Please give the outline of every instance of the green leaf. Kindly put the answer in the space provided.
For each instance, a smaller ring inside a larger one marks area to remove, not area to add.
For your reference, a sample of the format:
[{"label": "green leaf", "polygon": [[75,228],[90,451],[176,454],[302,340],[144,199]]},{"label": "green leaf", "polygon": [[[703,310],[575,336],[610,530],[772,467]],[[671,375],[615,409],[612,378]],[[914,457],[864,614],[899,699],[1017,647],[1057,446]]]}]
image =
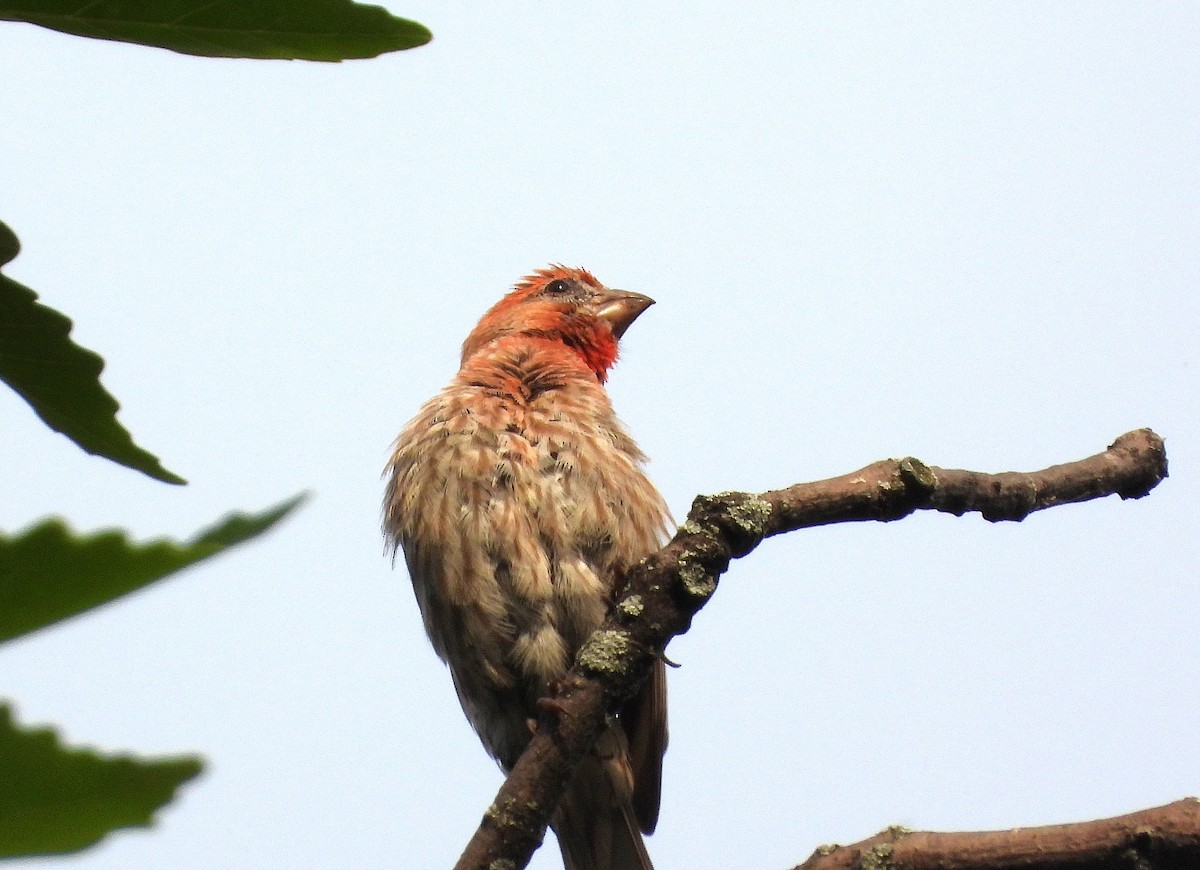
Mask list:
[{"label": "green leaf", "polygon": [[382,7],[357,4],[347,0],[97,0],[0,0],[0,20],[23,21],[75,35],[143,44],[199,56],[328,61],[374,57],[382,53],[421,46],[432,38],[427,28],[415,22],[395,17]]},{"label": "green leaf", "polygon": [[232,514],[186,543],[160,540],[142,544],[131,543],[122,530],[104,531],[84,536],[73,533],[61,519],[51,518],[15,536],[0,534],[0,643],[10,640],[111,601],[238,544],[262,535],[307,498],[303,493],[257,515]]},{"label": "green leaf", "polygon": [[[168,483],[183,484],[187,481],[164,468],[156,457],[135,444],[128,431],[115,420],[119,404],[98,381],[105,362],[99,355],[70,341],[71,321],[63,314],[37,302],[37,293],[0,273],[0,378],[26,400],[49,427],[64,434],[87,452],[104,457]],[[13,260],[19,251],[18,239],[7,226],[0,222],[0,267]]]},{"label": "green leaf", "polygon": [[0,858],[66,853],[81,850],[119,828],[152,825],[154,812],[172,800],[179,786],[200,774],[203,762],[195,756],[143,759],[128,755],[105,755],[90,749],[68,748],[61,743],[56,732],[49,728],[29,728],[16,725],[9,705],[0,702]]}]

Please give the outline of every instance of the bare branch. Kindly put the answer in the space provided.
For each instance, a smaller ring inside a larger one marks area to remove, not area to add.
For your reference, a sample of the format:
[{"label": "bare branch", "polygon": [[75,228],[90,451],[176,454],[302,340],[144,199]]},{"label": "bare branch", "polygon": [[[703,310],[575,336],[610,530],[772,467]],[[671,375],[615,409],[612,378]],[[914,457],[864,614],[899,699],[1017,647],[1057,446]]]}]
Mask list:
[{"label": "bare branch", "polygon": [[761,494],[731,493],[696,498],[686,521],[666,546],[634,567],[607,621],[580,650],[573,668],[541,703],[537,733],[509,775],[456,866],[456,870],[515,870],[525,866],[538,846],[574,768],[596,739],[609,713],[633,694],[671,638],[688,630],[692,618],[712,594],[731,559],[747,555],[767,536],[837,522],[897,520],[917,510],[937,510],[959,515],[973,510],[990,520],[1019,520],[1039,509],[1116,494],[1128,499],[1144,496],[1168,474],[1163,440],[1144,428],[1119,437],[1103,454],[1031,473],[988,474],[926,466],[916,459],[882,460],[845,476]]},{"label": "bare branch", "polygon": [[1116,494],[1124,499],[1143,497],[1168,474],[1163,440],[1148,428],[1123,434],[1104,452],[1085,459],[1030,473],[1012,472],[993,474],[926,466],[917,459],[884,460],[847,475],[813,483],[800,484],[762,495],[773,509],[767,535],[836,522],[900,519],[916,510],[927,509],[960,515],[978,511],[988,521],[1021,520],[1032,512],[1067,503],[1084,501]]},{"label": "bare branch", "polygon": [[867,840],[848,846],[823,846],[793,870],[861,870],[865,868],[923,870],[1103,870],[1121,868],[1136,870],[1183,870],[1200,867],[1200,799],[1187,798],[1168,805],[1113,818],[1087,822],[984,832],[956,833],[916,832],[894,826]]}]

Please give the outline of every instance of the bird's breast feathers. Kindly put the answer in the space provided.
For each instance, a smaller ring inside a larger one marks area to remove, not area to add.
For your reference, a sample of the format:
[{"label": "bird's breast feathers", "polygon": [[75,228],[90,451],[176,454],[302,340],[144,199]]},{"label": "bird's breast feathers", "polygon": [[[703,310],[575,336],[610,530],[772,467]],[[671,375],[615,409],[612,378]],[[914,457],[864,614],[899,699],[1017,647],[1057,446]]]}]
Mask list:
[{"label": "bird's breast feathers", "polygon": [[[447,625],[455,625],[469,643],[503,642],[506,666],[524,675],[549,679],[564,672],[578,644],[602,621],[617,573],[654,551],[665,536],[668,515],[664,502],[642,470],[644,456],[614,415],[604,389],[592,379],[588,389],[548,390],[533,393],[499,389],[465,373],[425,406],[399,436],[391,462],[385,522],[394,541],[404,550],[425,621],[436,649],[446,658]],[[502,673],[501,661],[489,662]]]}]

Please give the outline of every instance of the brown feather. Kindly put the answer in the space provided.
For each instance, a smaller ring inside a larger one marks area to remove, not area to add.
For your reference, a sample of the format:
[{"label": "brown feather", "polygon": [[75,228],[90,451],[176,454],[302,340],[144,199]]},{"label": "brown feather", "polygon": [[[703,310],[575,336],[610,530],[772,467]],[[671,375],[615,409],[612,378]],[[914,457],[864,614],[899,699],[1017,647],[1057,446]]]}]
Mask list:
[{"label": "brown feather", "polygon": [[646,682],[621,712],[620,718],[628,735],[630,760],[634,783],[632,804],[639,827],[646,834],[654,833],[657,823],[661,798],[662,764],[668,741],[666,667],[660,660],[654,666]]}]

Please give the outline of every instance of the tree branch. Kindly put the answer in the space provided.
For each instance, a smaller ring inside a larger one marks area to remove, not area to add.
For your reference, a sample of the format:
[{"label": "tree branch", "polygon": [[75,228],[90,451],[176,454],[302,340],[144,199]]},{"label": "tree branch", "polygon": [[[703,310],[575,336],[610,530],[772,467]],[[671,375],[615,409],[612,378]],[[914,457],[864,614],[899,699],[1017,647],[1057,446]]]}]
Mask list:
[{"label": "tree branch", "polygon": [[1162,438],[1146,428],[1122,435],[1106,451],[1086,459],[1030,473],[988,474],[927,466],[913,458],[879,461],[848,475],[761,494],[733,493],[698,497],[671,542],[633,568],[606,623],[580,648],[573,668],[541,703],[538,729],[489,808],[454,870],[514,870],[525,867],[541,840],[573,770],[599,734],[608,714],[634,693],[671,638],[686,632],[695,613],[709,600],[731,559],[747,555],[766,537],[803,528],[839,522],[897,520],[919,509],[953,513],[978,512],[991,521],[1024,519],[1031,511],[1116,494],[1124,499],[1144,496],[1168,474]]},{"label": "tree branch", "polygon": [[820,846],[812,856],[793,870],[852,870],[906,868],[910,870],[1000,870],[1005,867],[1026,870],[1090,870],[1128,868],[1132,870],[1193,870],[1200,865],[1200,799],[1186,798],[1167,805],[1114,818],[1078,823],[996,831],[961,833],[916,832],[895,826],[851,846]]}]

